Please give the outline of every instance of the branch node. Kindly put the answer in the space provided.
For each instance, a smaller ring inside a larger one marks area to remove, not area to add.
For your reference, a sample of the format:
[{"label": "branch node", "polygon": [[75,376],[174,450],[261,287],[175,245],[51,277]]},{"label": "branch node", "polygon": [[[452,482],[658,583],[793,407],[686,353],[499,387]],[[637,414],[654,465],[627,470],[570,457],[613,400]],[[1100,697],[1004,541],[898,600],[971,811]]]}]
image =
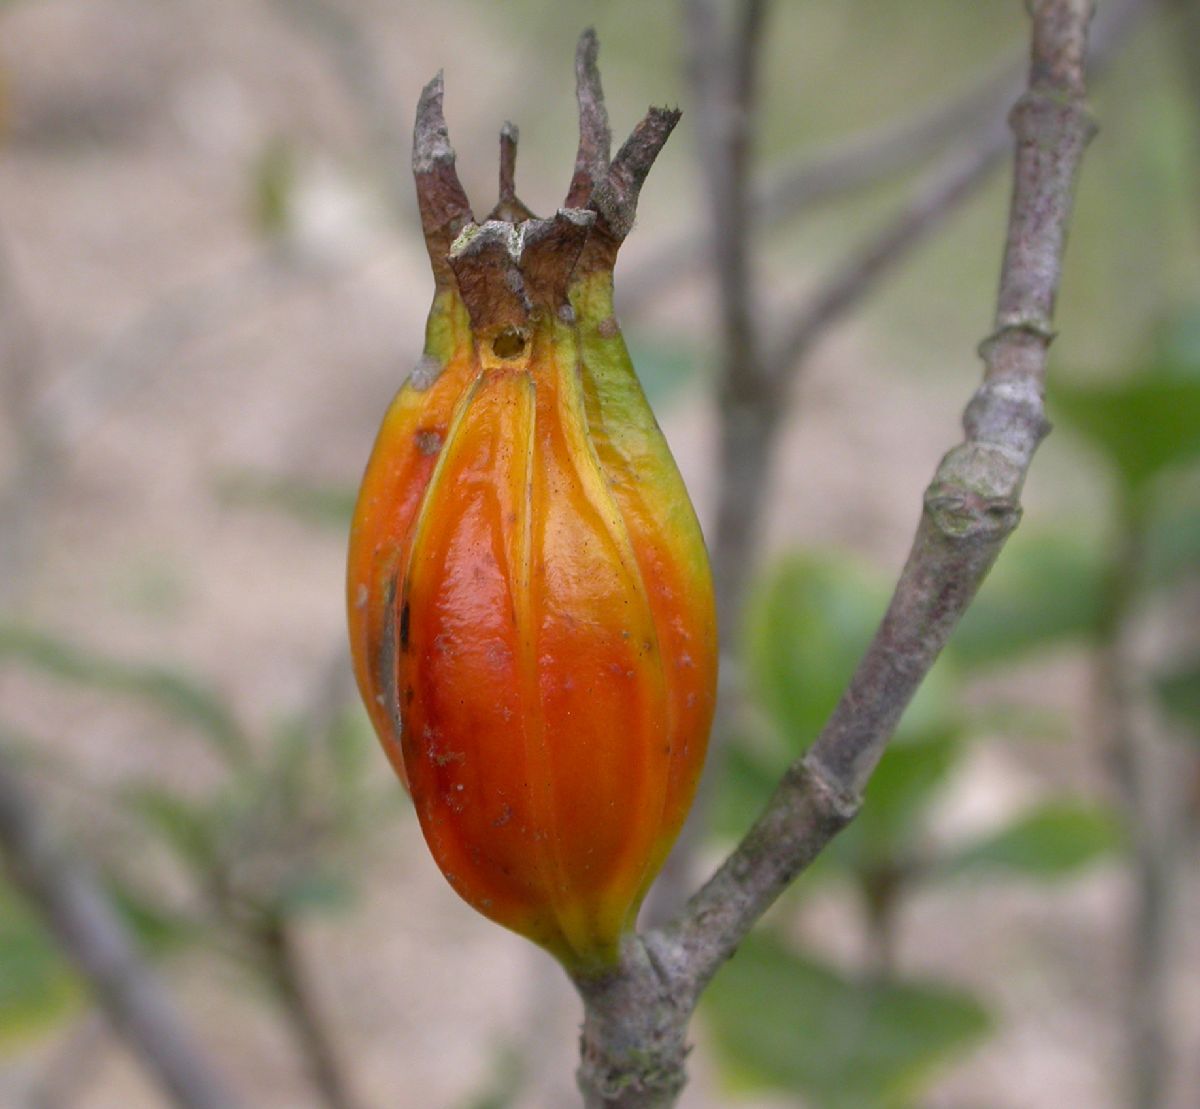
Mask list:
[{"label": "branch node", "polygon": [[1025,460],[1006,444],[968,441],[951,450],[944,458],[924,497],[924,507],[929,520],[941,537],[954,544],[982,544],[998,546],[1018,525],[1022,511],[1018,500]]},{"label": "branch node", "polygon": [[862,805],[862,795],[843,787],[837,774],[825,766],[817,752],[811,749],[808,753],[789,768],[787,775],[803,779],[810,787],[815,806],[829,821],[837,831],[849,824],[856,816]]},{"label": "branch node", "polygon": [[1008,114],[1009,126],[1021,141],[1032,141],[1051,148],[1060,136],[1069,135],[1073,141],[1078,139],[1086,145],[1098,131],[1098,123],[1086,102],[1075,99],[1066,91],[1051,87],[1039,87],[1027,91],[1018,98]]},{"label": "branch node", "polygon": [[1038,339],[1046,348],[1053,342],[1057,335],[1049,320],[1041,316],[1023,316],[1017,312],[998,321],[998,327],[980,342],[977,349],[981,358],[990,364],[995,349],[1009,339],[1023,335]]},{"label": "branch node", "polygon": [[963,426],[968,440],[988,444],[997,449],[1003,449],[1016,465],[1025,465],[1051,428],[1044,414],[1044,403],[1039,379],[1030,374],[1003,372],[997,368],[989,370],[987,377],[970,401],[964,413]]}]

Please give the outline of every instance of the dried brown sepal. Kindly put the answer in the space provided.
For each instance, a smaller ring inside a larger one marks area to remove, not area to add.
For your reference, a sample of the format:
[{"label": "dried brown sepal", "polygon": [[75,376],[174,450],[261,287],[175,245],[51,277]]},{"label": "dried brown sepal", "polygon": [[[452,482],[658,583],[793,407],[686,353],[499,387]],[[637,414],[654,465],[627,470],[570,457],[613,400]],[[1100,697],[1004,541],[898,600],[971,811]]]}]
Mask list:
[{"label": "dried brown sepal", "polygon": [[476,334],[491,337],[497,330],[525,334],[538,312],[555,312],[567,304],[567,287],[597,217],[588,209],[562,209],[551,219],[526,219],[515,225],[501,220],[490,220],[479,226],[469,225],[454,243],[448,258]]},{"label": "dried brown sepal", "polygon": [[562,208],[552,219],[528,221],[525,226],[521,266],[529,294],[534,303],[556,311],[567,304],[567,286],[575,271],[584,246],[593,232],[596,216],[588,209]]},{"label": "dried brown sepal", "polygon": [[597,213],[596,228],[580,258],[580,272],[614,269],[618,248],[633,228],[640,191],[652,165],[681,116],[681,111],[661,108],[651,108],[613,159],[604,178],[593,191],[587,207]]},{"label": "dried brown sepal", "polygon": [[495,329],[523,329],[534,306],[527,295],[521,268],[521,231],[517,226],[502,220],[490,220],[480,225],[469,225],[454,242],[449,255],[449,262],[471,319],[472,329],[480,336]]},{"label": "dried brown sepal", "polygon": [[526,220],[536,218],[530,209],[515,195],[515,173],[519,134],[518,128],[510,122],[506,121],[500,132],[499,191],[498,203],[488,216],[488,220],[501,220],[516,224]]},{"label": "dried brown sepal", "polygon": [[580,36],[575,58],[576,92],[579,116],[579,142],[574,172],[564,204],[569,208],[578,208],[586,206],[596,186],[607,175],[611,146],[611,132],[597,64],[599,44],[594,29],[588,28]]},{"label": "dried brown sepal", "polygon": [[641,188],[654,162],[681,116],[679,109],[651,108],[646,116],[636,127],[614,158],[603,181],[598,183],[588,205],[603,218],[611,234],[622,241],[632,229]]},{"label": "dried brown sepal", "polygon": [[417,108],[413,161],[425,240],[439,286],[456,281],[475,328],[523,328],[536,308],[556,310],[566,303],[566,287],[572,277],[613,268],[618,248],[633,227],[640,190],[653,163],[680,117],[680,111],[652,107],[610,162],[611,135],[597,63],[598,40],[591,28],[581,34],[575,59],[579,116],[579,140],[575,169],[563,208],[552,219],[538,220],[516,194],[514,182],[519,130],[507,122],[500,133],[499,201],[482,224],[476,224],[456,170],[442,109],[443,91],[441,74],[426,86]]},{"label": "dried brown sepal", "polygon": [[454,150],[450,144],[443,109],[443,78],[441,72],[423,88],[417,107],[413,144],[413,169],[423,234],[438,287],[454,281],[447,257],[455,239],[463,228],[474,219],[468,199],[456,172]]}]

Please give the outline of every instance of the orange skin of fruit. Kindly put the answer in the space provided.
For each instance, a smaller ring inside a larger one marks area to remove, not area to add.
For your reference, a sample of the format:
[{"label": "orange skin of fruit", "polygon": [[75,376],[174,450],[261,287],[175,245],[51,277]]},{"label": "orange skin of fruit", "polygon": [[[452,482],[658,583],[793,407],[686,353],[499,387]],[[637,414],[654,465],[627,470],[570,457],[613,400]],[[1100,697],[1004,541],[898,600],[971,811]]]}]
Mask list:
[{"label": "orange skin of fruit", "polygon": [[497,329],[475,331],[454,287],[440,287],[431,315],[423,368],[442,367],[432,384],[413,378],[402,387],[385,418],[363,480],[352,529],[347,584],[352,654],[359,688],[388,757],[410,790],[427,844],[452,887],[478,911],[547,948],[574,973],[596,973],[610,966],[688,811],[701,770],[715,701],[717,646],[711,579],[698,525],[677,470],[638,385],[612,314],[611,271],[599,270],[571,283],[570,310],[537,313],[520,352],[503,358],[492,351]]},{"label": "orange skin of fruit", "polygon": [[424,363],[439,367],[437,379],[425,389],[418,388],[419,367],[400,389],[386,413],[361,482],[351,528],[347,573],[347,603],[352,663],[362,700],[390,763],[407,788],[408,782],[399,743],[400,721],[387,700],[394,685],[394,649],[386,643],[395,636],[393,607],[387,603],[402,567],[410,533],[456,405],[478,371],[466,310],[455,290],[438,289],[427,326]]}]

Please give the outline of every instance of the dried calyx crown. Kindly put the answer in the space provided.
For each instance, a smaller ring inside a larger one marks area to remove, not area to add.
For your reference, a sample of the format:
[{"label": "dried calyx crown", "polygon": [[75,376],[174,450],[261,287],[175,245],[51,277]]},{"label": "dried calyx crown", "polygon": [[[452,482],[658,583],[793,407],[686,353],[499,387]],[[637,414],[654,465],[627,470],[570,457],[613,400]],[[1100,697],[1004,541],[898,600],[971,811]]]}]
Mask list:
[{"label": "dried calyx crown", "polygon": [[619,246],[633,226],[639,191],[654,161],[680,117],[680,111],[652,107],[614,157],[610,158],[611,136],[597,64],[598,40],[590,28],[581,35],[575,59],[579,118],[579,143],[575,166],[564,204],[551,219],[537,219],[515,194],[514,181],[518,130],[507,122],[500,133],[500,200],[482,223],[476,221],[457,173],[443,112],[443,83],[441,73],[424,88],[418,106],[414,135],[413,166],[423,231],[438,288],[456,284],[477,332],[499,329],[520,336],[539,312],[558,310],[567,304],[566,291],[573,277],[602,269],[611,272]]}]

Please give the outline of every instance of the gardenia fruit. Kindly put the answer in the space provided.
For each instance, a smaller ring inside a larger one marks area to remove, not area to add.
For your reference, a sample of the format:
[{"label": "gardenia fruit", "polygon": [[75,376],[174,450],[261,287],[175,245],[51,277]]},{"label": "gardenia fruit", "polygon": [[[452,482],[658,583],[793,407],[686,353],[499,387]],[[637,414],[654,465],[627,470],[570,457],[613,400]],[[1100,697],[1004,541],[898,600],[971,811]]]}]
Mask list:
[{"label": "gardenia fruit", "polygon": [[679,114],[653,109],[611,163],[591,33],[581,41],[578,63],[581,123],[580,155],[565,206],[551,219],[534,219],[511,190],[516,130],[502,133],[501,202],[484,222],[475,222],[457,176],[442,114],[440,77],[425,89],[417,113],[413,169],[436,285],[423,356],[387,412],[362,483],[349,545],[348,602],[353,661],[360,690],[387,754],[409,789],[432,855],[454,889],[481,913],[544,946],[576,974],[610,966],[687,813],[701,768],[714,706],[717,654],[711,577],[701,533],[680,476],[638,383],[612,310],[612,271],[619,245],[632,225],[638,190]]}]

